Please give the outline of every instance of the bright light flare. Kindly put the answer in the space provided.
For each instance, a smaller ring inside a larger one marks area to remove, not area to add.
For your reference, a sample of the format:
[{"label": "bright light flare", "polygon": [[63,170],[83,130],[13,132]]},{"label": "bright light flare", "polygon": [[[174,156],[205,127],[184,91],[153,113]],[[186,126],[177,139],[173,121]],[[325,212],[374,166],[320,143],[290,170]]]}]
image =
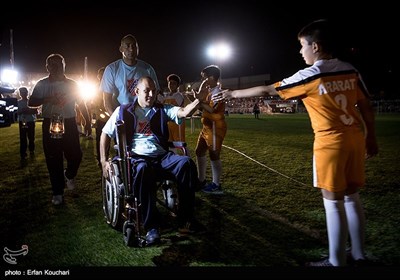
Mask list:
[{"label": "bright light flare", "polygon": [[225,43],[219,43],[209,47],[207,50],[207,54],[211,59],[218,60],[222,60],[222,61],[227,59],[230,58],[232,51],[229,45]]},{"label": "bright light flare", "polygon": [[93,98],[96,94],[96,87],[95,83],[88,81],[79,81],[78,83],[80,90],[81,97],[86,101],[89,101],[93,99]]},{"label": "bright light flare", "polygon": [[15,84],[17,82],[18,72],[14,70],[10,69],[4,69],[2,73],[1,74],[1,81],[2,81],[6,83]]}]

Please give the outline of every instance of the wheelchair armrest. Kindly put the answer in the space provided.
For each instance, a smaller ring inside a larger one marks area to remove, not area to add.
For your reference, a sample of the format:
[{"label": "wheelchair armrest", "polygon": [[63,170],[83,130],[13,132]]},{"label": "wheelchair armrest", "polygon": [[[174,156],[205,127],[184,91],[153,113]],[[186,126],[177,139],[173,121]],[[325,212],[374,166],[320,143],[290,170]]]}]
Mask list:
[{"label": "wheelchair armrest", "polygon": [[172,141],[168,142],[169,146],[170,149],[177,154],[184,155],[189,155],[189,152],[187,148],[187,143],[182,141]]},{"label": "wheelchair armrest", "polygon": [[169,147],[174,148],[179,148],[186,147],[187,145],[187,143],[182,141],[174,141],[170,142],[167,143],[169,143]]}]

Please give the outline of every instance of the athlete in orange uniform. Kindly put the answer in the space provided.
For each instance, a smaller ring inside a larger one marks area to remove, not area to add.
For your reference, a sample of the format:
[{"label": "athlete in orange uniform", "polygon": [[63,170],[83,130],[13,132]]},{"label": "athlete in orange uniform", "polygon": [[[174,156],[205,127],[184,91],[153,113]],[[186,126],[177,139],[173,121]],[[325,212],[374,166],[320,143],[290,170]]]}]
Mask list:
[{"label": "athlete in orange uniform", "polygon": [[[320,20],[311,23],[303,28],[298,35],[301,46],[300,52],[307,65],[311,66],[299,71],[290,77],[271,85],[224,92],[215,96],[213,100],[221,102],[224,98],[241,98],[272,95],[279,95],[282,99],[301,98],[308,111],[315,136],[313,163],[314,186],[321,189],[325,209],[329,246],[329,258],[321,261],[307,263],[311,266],[345,266],[347,259],[360,262],[366,259],[364,250],[365,218],[358,191],[365,183],[365,159],[378,154],[378,148],[375,134],[374,115],[369,100],[369,94],[357,70],[352,65],[333,57],[333,42],[336,38],[333,34],[332,24],[325,20]],[[349,233],[351,244],[351,256],[346,255],[346,244]]]},{"label": "athlete in orange uniform", "polygon": [[[223,141],[225,137],[227,129],[224,112],[225,112],[225,102],[215,103],[211,100],[211,97],[221,91],[221,86],[219,82],[220,78],[220,68],[215,65],[210,65],[203,69],[201,73],[203,80],[202,89],[210,91],[206,100],[209,100],[209,104],[202,104],[203,109],[204,108],[201,120],[203,126],[198,138],[196,149],[196,153],[198,168],[199,179],[203,192],[215,194],[223,194],[220,181],[221,180],[222,166],[220,155]],[[210,184],[206,184],[206,152],[208,151],[211,163],[212,177],[212,181]]]},{"label": "athlete in orange uniform", "polygon": [[[168,104],[176,106],[183,107],[185,99],[182,93],[178,91],[179,86],[181,82],[181,80],[179,76],[175,74],[170,74],[167,78],[169,92],[165,92],[164,95],[159,95],[158,100],[164,104]],[[174,122],[168,122],[169,136],[169,141],[185,141],[185,120],[179,125]]]}]

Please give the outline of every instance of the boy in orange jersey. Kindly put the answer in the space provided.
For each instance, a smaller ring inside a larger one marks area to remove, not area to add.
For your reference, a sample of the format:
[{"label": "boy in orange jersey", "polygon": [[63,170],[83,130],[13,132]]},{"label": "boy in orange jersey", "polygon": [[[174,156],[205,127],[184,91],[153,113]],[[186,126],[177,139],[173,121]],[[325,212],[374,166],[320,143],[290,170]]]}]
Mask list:
[{"label": "boy in orange jersey", "polygon": [[[176,106],[183,107],[185,99],[182,93],[178,91],[179,86],[181,82],[181,80],[179,76],[175,74],[170,74],[167,78],[169,92],[165,92],[164,95],[158,95],[158,101],[164,104],[170,104]],[[168,122],[169,136],[169,141],[181,141],[185,142],[185,121],[178,125],[173,122]]]},{"label": "boy in orange jersey", "polygon": [[[220,68],[215,65],[211,65],[204,68],[201,73],[203,79],[202,90],[208,90],[208,95],[206,99],[208,104],[202,104],[203,112],[201,120],[203,126],[198,138],[197,145],[195,150],[197,159],[199,180],[203,192],[214,194],[223,194],[220,181],[221,180],[222,166],[220,155],[223,141],[227,131],[227,127],[225,119],[225,102],[214,103],[211,99],[213,95],[221,91],[220,78]],[[206,185],[206,164],[207,162],[206,155],[207,150],[210,158],[212,174],[212,182]]]},{"label": "boy in orange jersey", "polygon": [[[299,32],[298,36],[301,46],[300,52],[306,64],[310,66],[279,82],[266,86],[261,86],[240,90],[227,91],[217,94],[213,100],[220,102],[225,98],[242,98],[272,95],[279,95],[282,99],[301,98],[308,111],[312,127],[314,132],[313,167],[314,186],[321,189],[325,211],[329,246],[329,257],[321,261],[311,262],[307,266],[345,266],[350,260],[359,264],[365,263],[366,257],[364,250],[365,218],[358,191],[365,183],[365,160],[379,153],[375,134],[374,115],[369,99],[369,94],[359,73],[352,65],[334,57],[334,37],[332,25],[327,20],[318,20],[307,25]],[[351,255],[346,254],[346,244],[349,233],[351,244]]]}]

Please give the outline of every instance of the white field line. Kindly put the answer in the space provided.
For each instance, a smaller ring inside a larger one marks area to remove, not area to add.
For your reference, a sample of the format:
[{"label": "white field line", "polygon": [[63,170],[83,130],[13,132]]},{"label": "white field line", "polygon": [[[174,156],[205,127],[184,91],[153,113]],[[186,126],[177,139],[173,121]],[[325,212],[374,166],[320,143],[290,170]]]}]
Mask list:
[{"label": "white field line", "polygon": [[[319,230],[312,229],[308,227],[303,224],[297,223],[291,223],[288,219],[284,217],[269,211],[262,209],[251,204],[248,204],[245,206],[251,208],[255,212],[269,219],[274,220],[283,224],[289,227],[297,230],[311,237],[319,240],[324,242],[324,239]],[[231,147],[225,145],[221,145],[224,147],[234,151],[247,158],[253,161],[271,171],[280,175],[301,185],[307,187],[310,185],[305,184],[278,171],[274,169],[269,167],[262,163],[239,151]],[[215,205],[209,201],[207,201],[211,206],[217,209],[222,213],[230,220],[237,225],[244,228],[236,219],[236,218],[230,215],[225,211],[216,205]],[[254,239],[261,241],[266,238],[252,234]],[[266,244],[266,241],[262,243]]]},{"label": "white field line", "polygon": [[309,185],[306,184],[297,180],[282,173],[274,169],[269,167],[262,163],[254,159],[240,151],[231,147],[227,146],[223,144],[222,146],[226,148],[236,152],[245,157],[256,163],[273,172],[292,181],[293,181],[300,185],[308,187]]}]

